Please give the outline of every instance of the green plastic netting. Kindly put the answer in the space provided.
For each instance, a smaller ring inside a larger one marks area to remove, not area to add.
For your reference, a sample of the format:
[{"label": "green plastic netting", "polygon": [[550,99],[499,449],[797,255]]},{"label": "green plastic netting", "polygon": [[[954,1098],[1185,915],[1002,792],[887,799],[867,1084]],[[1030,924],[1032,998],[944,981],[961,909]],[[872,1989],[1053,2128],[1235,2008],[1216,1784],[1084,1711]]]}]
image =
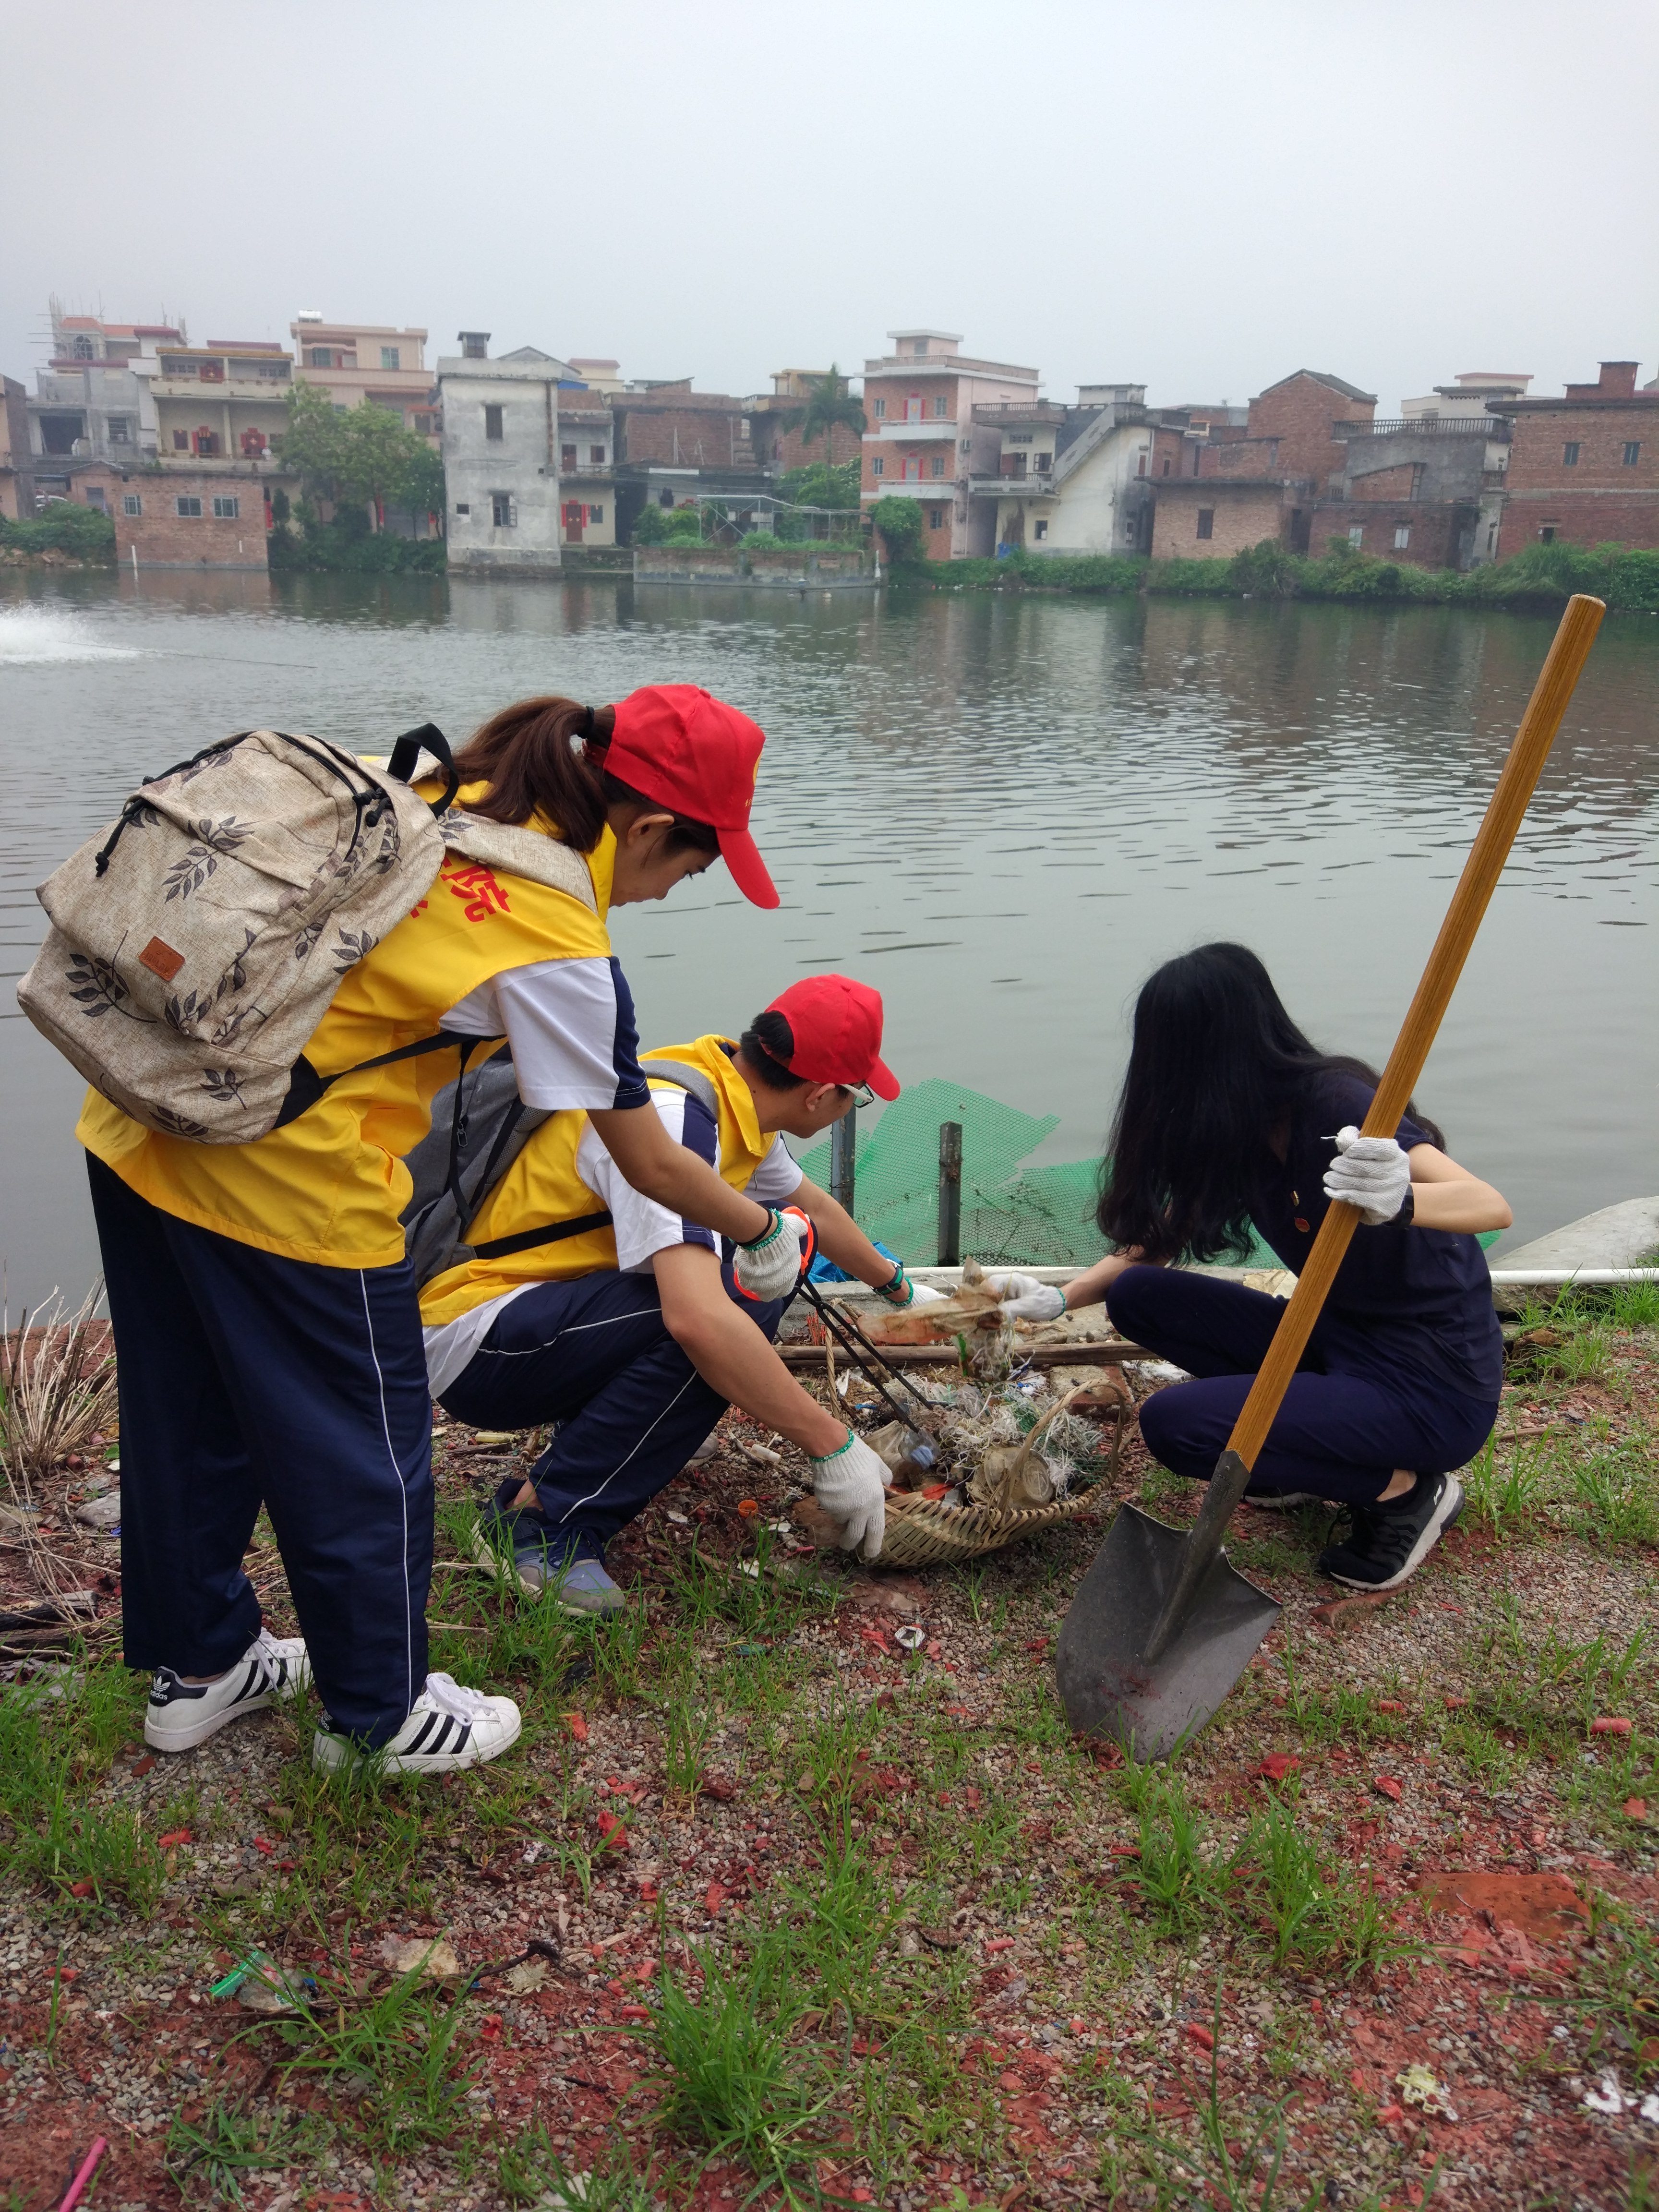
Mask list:
[{"label": "green plastic netting", "polygon": [[[916,1267],[937,1263],[939,1128],[949,1121],[963,1127],[961,1247],[963,1255],[1004,1265],[1088,1265],[1108,1249],[1093,1220],[1102,1164],[1097,1157],[1025,1170],[1020,1164],[1058,1127],[1058,1115],[1031,1115],[962,1085],[935,1078],[911,1086],[885,1109],[875,1127],[857,1133],[855,1215],[864,1231]],[[830,1179],[830,1146],[826,1140],[801,1159],[805,1175],[824,1188]],[[1264,1252],[1255,1264],[1277,1266],[1273,1255]]]}]

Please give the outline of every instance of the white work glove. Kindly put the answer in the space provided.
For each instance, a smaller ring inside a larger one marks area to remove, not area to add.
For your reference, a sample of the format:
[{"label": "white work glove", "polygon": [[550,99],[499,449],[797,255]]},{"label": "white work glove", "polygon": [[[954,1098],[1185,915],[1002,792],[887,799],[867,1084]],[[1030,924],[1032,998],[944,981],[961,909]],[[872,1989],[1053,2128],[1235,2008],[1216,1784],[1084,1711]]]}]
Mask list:
[{"label": "white work glove", "polygon": [[892,1279],[878,1288],[877,1294],[890,1305],[899,1310],[932,1303],[943,1302],[945,1294],[930,1286],[914,1282],[900,1262]]},{"label": "white work glove", "polygon": [[1322,1187],[1328,1198],[1354,1205],[1367,1225],[1382,1225],[1395,1218],[1412,1184],[1407,1156],[1394,1138],[1360,1137],[1357,1127],[1350,1124],[1337,1133],[1338,1155],[1327,1169]]},{"label": "white work glove", "polygon": [[793,1212],[774,1212],[770,1227],[756,1241],[737,1246],[733,1272],[739,1289],[760,1303],[769,1303],[792,1296],[800,1281],[802,1243],[810,1231],[810,1224]]},{"label": "white work glove", "polygon": [[874,1562],[884,1540],[884,1496],[892,1481],[892,1473],[863,1440],[849,1430],[847,1441],[836,1453],[809,1461],[817,1501],[830,1516],[843,1524],[838,1541],[842,1550],[857,1550],[866,1563]]},{"label": "white work glove", "polygon": [[1066,1310],[1064,1291],[1057,1285],[1043,1284],[1029,1273],[1015,1272],[986,1276],[986,1285],[998,1299],[1000,1310],[1006,1320],[1044,1322],[1056,1319]]}]

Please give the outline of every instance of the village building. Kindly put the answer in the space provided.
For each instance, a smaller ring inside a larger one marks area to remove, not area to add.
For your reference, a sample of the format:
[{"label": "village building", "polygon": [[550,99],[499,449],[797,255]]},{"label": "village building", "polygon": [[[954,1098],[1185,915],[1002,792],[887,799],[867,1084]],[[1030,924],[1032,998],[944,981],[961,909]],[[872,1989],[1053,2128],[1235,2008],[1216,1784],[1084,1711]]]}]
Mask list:
[{"label": "village building", "polygon": [[1482,409],[1470,413],[1458,410],[1339,425],[1345,438],[1346,462],[1315,507],[1310,550],[1317,556],[1339,541],[1358,550],[1416,566],[1468,570],[1495,558],[1504,506],[1510,438],[1508,419]]},{"label": "village building", "polygon": [[994,551],[998,508],[994,497],[973,497],[973,483],[996,476],[1001,455],[1001,433],[994,422],[976,420],[976,410],[1035,402],[1039,393],[1037,369],[960,355],[961,335],[928,328],[889,331],[895,351],[864,363],[864,404],[868,426],[862,442],[861,502],[868,507],[890,495],[915,498],[922,506],[924,551],[933,560],[989,556]]},{"label": "village building", "polygon": [[1328,373],[1304,370],[1282,380],[1250,400],[1244,423],[1212,420],[1201,436],[1194,422],[1155,437],[1152,463],[1156,504],[1152,550],[1158,558],[1226,557],[1267,540],[1282,543],[1292,552],[1307,552],[1311,541],[1314,507],[1346,467],[1346,435],[1353,423],[1370,425],[1376,398]]},{"label": "village building", "polygon": [[39,514],[52,499],[73,499],[106,509],[111,473],[155,456],[158,428],[149,385],[157,343],[184,342],[181,326],[126,325],[65,313],[56,297],[50,303],[52,358],[37,372],[35,392],[25,399],[26,429],[21,441],[14,438],[14,493],[21,516]]},{"label": "village building", "polygon": [[610,399],[613,417],[618,538],[629,542],[635,521],[647,503],[665,509],[714,500],[736,531],[760,526],[769,483],[756,443],[754,402],[731,395],[696,392],[687,379],[631,382]]},{"label": "village building", "polygon": [[158,345],[154,364],[142,364],[155,410],[157,456],[165,463],[240,465],[269,460],[288,423],[286,396],[292,385],[294,364],[288,352],[274,341],[214,341],[198,348],[164,343]]},{"label": "village building", "polygon": [[489,332],[462,331],[460,356],[441,358],[436,366],[447,506],[448,568],[460,574],[557,574],[561,564],[560,386],[582,390],[573,365],[528,345],[493,359],[488,354]]},{"label": "village building", "polygon": [[808,443],[801,435],[800,419],[817,388],[828,376],[830,371],[793,368],[772,373],[773,392],[757,397],[748,402],[757,457],[762,467],[776,477],[815,465],[842,465],[860,459],[862,441],[857,431],[844,424],[833,424],[827,437],[821,432]]},{"label": "village building", "polygon": [[1499,403],[1513,426],[1498,554],[1505,558],[1533,544],[1564,541],[1588,546],[1607,543],[1659,550],[1659,388],[1637,389],[1638,363],[1631,361],[1602,362],[1595,384],[1569,384],[1561,397],[1531,397]]},{"label": "village building", "polygon": [[1129,555],[1149,550],[1152,526],[1152,426],[1158,418],[1147,412],[1144,385],[1125,383],[1080,386],[1075,407],[1040,400],[975,408],[975,424],[998,433],[1001,447],[994,474],[970,479],[969,498],[994,504],[994,545],[999,555],[1022,549],[1031,553]]},{"label": "village building", "polygon": [[1451,385],[1437,386],[1431,394],[1401,400],[1401,417],[1418,421],[1480,421],[1492,403],[1524,398],[1532,380],[1530,373],[1487,372],[1461,372]]},{"label": "village building", "polygon": [[[617,543],[615,420],[605,392],[589,386],[577,389],[560,388],[557,396],[561,539],[564,545],[614,546]],[[574,369],[590,365],[573,362],[568,365]]]},{"label": "village building", "polygon": [[118,562],[137,570],[266,570],[267,534],[272,525],[270,501],[276,478],[271,470],[251,460],[169,463],[131,472],[118,481],[109,502],[114,522]]},{"label": "village building", "polygon": [[426,328],[368,325],[328,320],[317,311],[302,311],[289,326],[295,349],[295,380],[325,390],[335,406],[349,408],[370,403],[397,411],[406,428],[438,449],[441,428],[433,374],[424,363]]},{"label": "village building", "polygon": [[13,521],[31,519],[33,510],[26,386],[9,377],[0,376],[0,516]]}]

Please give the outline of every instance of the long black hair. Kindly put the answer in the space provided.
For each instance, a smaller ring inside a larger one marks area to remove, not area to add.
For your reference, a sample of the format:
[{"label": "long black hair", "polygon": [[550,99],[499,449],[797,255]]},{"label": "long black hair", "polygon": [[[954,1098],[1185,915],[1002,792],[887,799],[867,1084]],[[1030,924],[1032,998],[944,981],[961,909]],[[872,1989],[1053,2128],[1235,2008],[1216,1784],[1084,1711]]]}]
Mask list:
[{"label": "long black hair", "polygon": [[[1165,962],[1146,982],[1136,1002],[1131,1055],[1111,1131],[1097,1219],[1103,1235],[1118,1249],[1138,1248],[1149,1261],[1213,1260],[1251,1249],[1250,1203],[1262,1175],[1271,1166],[1270,1134],[1320,1078],[1340,1073],[1376,1087],[1379,1074],[1363,1060],[1321,1052],[1290,1018],[1260,957],[1243,945],[1219,941]],[[1442,1134],[1412,1106],[1407,1111],[1438,1146]]]}]

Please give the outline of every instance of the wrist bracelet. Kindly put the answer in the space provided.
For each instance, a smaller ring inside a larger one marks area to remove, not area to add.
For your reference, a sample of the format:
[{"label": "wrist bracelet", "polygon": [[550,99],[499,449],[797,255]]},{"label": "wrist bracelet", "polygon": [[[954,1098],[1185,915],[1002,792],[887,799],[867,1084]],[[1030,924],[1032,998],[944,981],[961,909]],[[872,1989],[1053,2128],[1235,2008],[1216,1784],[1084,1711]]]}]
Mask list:
[{"label": "wrist bracelet", "polygon": [[753,1238],[738,1241],[739,1249],[751,1250],[763,1243],[775,1232],[781,1224],[781,1214],[775,1208],[768,1206],[766,1225]]},{"label": "wrist bracelet", "polygon": [[904,1263],[901,1261],[896,1263],[893,1273],[884,1283],[878,1286],[878,1295],[887,1297],[907,1279]]},{"label": "wrist bracelet", "polygon": [[1405,1196],[1392,1225],[1411,1226],[1414,1220],[1414,1189],[1409,1183]]}]

